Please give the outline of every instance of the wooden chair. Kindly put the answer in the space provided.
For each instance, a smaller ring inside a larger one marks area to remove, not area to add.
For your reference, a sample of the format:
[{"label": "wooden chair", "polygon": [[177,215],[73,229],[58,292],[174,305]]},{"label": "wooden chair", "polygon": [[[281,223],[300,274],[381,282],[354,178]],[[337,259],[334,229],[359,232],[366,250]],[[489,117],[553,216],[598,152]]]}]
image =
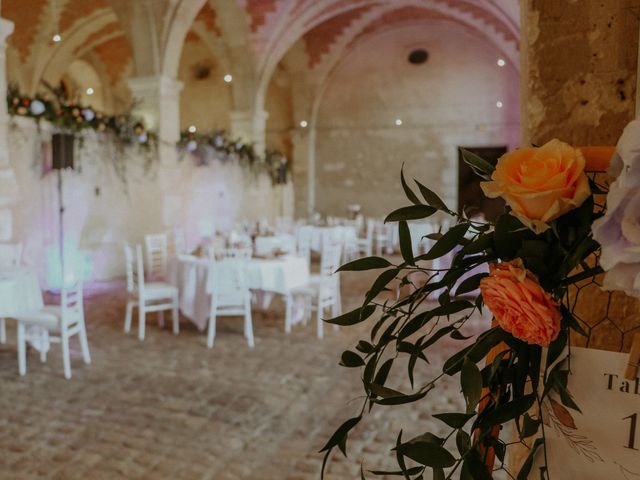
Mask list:
[{"label": "wooden chair", "polygon": [[321,258],[320,273],[316,275],[312,275],[308,286],[293,289],[286,297],[285,331],[290,331],[293,305],[293,298],[297,295],[303,295],[307,297],[307,312],[317,311],[317,338],[324,338],[324,323],[322,317],[329,308],[333,317],[340,315],[342,311],[339,273],[335,273],[340,266],[341,252],[341,244],[333,242],[327,242],[323,247]]},{"label": "wooden chair", "polygon": [[[207,290],[211,297],[210,314],[208,326],[207,347],[212,349],[215,338],[217,318],[223,316],[242,316],[244,320],[244,334],[250,348],[254,348],[254,341],[251,310],[251,293],[247,281],[247,259],[245,249],[239,249],[237,255],[224,257],[220,260],[210,259],[209,276],[207,284]],[[249,259],[252,251],[249,249]]]},{"label": "wooden chair", "polygon": [[163,326],[163,312],[168,310],[172,312],[173,333],[177,335],[179,331],[179,317],[178,310],[179,306],[178,289],[174,286],[167,283],[158,281],[146,282],[145,280],[141,246],[137,245],[135,249],[135,257],[131,246],[124,245],[126,263],[127,287],[129,298],[127,302],[124,329],[125,333],[130,333],[133,309],[137,307],[139,311],[138,338],[143,342],[145,335],[146,313],[159,312],[159,324]]},{"label": "wooden chair", "polygon": [[167,271],[168,251],[168,236],[164,233],[159,234],[153,234],[145,235],[146,264],[147,274],[152,280],[165,279]]},{"label": "wooden chair", "polygon": [[[0,269],[10,269],[17,268],[21,263],[23,247],[21,243],[4,243],[0,245]],[[5,318],[0,318],[0,343],[6,343],[6,323]]]},{"label": "wooden chair", "polygon": [[[90,364],[91,360],[86,332],[83,302],[83,283],[80,277],[72,287],[62,286],[60,306],[46,306],[38,312],[16,316],[17,323],[18,359],[20,375],[26,375],[26,339],[25,330],[27,326],[36,326],[45,329],[47,333],[48,342],[61,343],[64,373],[65,378],[71,378],[71,367],[69,341],[72,336],[78,335],[82,352],[83,359],[85,364]],[[41,360],[45,361],[47,349],[44,348],[41,353]]]}]

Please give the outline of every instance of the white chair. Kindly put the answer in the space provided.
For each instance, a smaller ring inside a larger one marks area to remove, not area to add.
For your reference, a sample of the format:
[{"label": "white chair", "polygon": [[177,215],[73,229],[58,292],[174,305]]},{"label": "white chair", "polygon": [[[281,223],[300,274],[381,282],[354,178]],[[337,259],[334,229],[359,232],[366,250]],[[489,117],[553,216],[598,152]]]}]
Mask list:
[{"label": "white chair", "polygon": [[324,338],[324,323],[322,318],[327,309],[331,309],[332,318],[342,313],[339,273],[336,272],[340,265],[341,253],[341,247],[339,243],[327,242],[323,247],[323,251],[321,256],[320,275],[312,275],[309,286],[293,289],[286,298],[285,331],[290,331],[293,305],[293,298],[297,295],[305,295],[307,299],[307,317],[311,311],[317,311],[317,338]]},{"label": "white chair", "polygon": [[240,255],[233,257],[226,257],[219,261],[212,260],[210,264],[207,290],[211,297],[210,313],[207,340],[207,347],[212,349],[215,338],[217,318],[223,316],[242,316],[244,320],[244,334],[250,348],[254,348],[254,341],[251,310],[251,292],[247,283],[247,258]]},{"label": "white chair", "polygon": [[90,364],[91,360],[86,331],[83,304],[83,289],[81,278],[72,287],[62,286],[60,306],[46,306],[40,311],[16,316],[17,323],[18,359],[20,375],[26,375],[26,326],[33,326],[39,327],[45,330],[48,344],[41,349],[41,360],[45,361],[49,342],[61,343],[64,373],[65,378],[69,379],[71,375],[71,366],[69,344],[69,340],[73,335],[78,335],[83,358],[85,364]]},{"label": "white chair", "polygon": [[[17,267],[21,264],[21,260],[23,247],[21,243],[5,243],[0,245],[0,269],[12,269]],[[0,318],[0,343],[6,343],[6,327],[5,318]]]},{"label": "white chair", "polygon": [[296,230],[296,247],[297,255],[307,259],[307,262],[310,263],[311,255],[311,250],[314,231],[314,226],[299,226]]},{"label": "white chair", "polygon": [[168,236],[164,233],[160,234],[153,234],[145,235],[146,259],[146,263],[147,275],[153,279],[165,279],[167,271],[168,247]]},{"label": "white chair", "polygon": [[372,220],[374,227],[374,238],[376,249],[376,255],[380,256],[384,253],[388,253],[392,248],[392,232],[388,225],[385,225],[382,221],[376,220]]},{"label": "white chair", "polygon": [[373,237],[374,233],[375,223],[372,219],[368,219],[366,223],[366,228],[365,237],[358,237],[356,241],[357,248],[358,250],[358,254],[361,254],[365,256],[371,256],[373,252]]},{"label": "white chair", "polygon": [[23,245],[20,243],[2,243],[0,246],[0,269],[9,268],[14,268],[19,266],[21,262],[22,257]]},{"label": "white chair", "polygon": [[172,256],[187,253],[186,245],[186,241],[185,234],[183,229],[179,227],[175,227],[167,232],[167,255]]},{"label": "white chair", "polygon": [[141,245],[137,245],[135,249],[135,257],[131,246],[125,245],[125,251],[127,282],[127,289],[129,293],[129,298],[127,302],[124,329],[126,333],[130,332],[132,320],[133,309],[137,307],[139,316],[138,333],[139,340],[143,342],[145,335],[146,313],[159,312],[159,325],[164,326],[163,311],[171,310],[172,314],[173,332],[176,336],[179,332],[178,297],[178,289],[174,286],[164,282],[145,282]]}]

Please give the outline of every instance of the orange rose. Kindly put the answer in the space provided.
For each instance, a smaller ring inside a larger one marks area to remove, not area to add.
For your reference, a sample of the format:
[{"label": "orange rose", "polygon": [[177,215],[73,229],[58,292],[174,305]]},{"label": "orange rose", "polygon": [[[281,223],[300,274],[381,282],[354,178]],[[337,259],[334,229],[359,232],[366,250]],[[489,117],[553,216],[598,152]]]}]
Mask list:
[{"label": "orange rose", "polygon": [[515,337],[528,343],[547,347],[551,341],[555,340],[559,333],[561,316],[558,306],[542,288],[533,274],[525,269],[520,258],[513,261],[490,265],[489,275],[481,280],[480,288],[485,304],[493,314],[500,327],[510,333]]},{"label": "orange rose", "polygon": [[506,154],[500,158],[489,182],[482,182],[481,186],[486,196],[491,198],[502,197],[511,208],[513,214],[536,233],[544,232],[549,227],[548,222],[581,205],[591,194],[588,179],[584,172],[585,160],[580,151],[561,141],[553,139],[541,147],[533,148],[522,148]]}]

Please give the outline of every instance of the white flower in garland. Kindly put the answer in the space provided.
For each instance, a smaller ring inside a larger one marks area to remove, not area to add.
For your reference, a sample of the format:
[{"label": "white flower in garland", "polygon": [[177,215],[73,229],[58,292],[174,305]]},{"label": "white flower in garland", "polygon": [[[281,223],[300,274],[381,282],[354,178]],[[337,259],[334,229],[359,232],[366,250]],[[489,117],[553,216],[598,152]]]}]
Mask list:
[{"label": "white flower in garland", "polygon": [[85,120],[85,121],[90,122],[95,118],[95,112],[92,110],[88,108],[86,108],[82,110],[82,114]]},{"label": "white flower in garland", "polygon": [[44,113],[46,108],[43,102],[39,100],[36,99],[31,102],[30,106],[30,110],[33,115],[38,116]]},{"label": "white flower in garland", "polygon": [[631,296],[640,297],[640,119],[630,123],[625,129],[616,148],[616,153],[612,159],[609,173],[618,178],[611,184],[607,198],[607,212],[604,217],[593,223],[594,238],[603,246],[600,262],[606,273],[603,287],[608,290],[622,290]]}]

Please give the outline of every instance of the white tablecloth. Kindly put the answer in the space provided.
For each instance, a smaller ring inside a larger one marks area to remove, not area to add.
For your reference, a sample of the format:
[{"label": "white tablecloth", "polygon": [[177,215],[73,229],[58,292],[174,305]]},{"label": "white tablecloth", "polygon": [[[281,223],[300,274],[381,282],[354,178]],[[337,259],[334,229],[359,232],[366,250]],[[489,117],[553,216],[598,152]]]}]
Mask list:
[{"label": "white tablecloth", "polygon": [[27,268],[18,267],[20,268],[10,269],[0,271],[0,317],[11,317],[17,314],[27,312],[36,311],[43,308],[43,299],[39,284],[35,273]]},{"label": "white tablecloth", "polygon": [[294,253],[295,249],[295,237],[291,235],[277,235],[273,236],[256,237],[255,242],[254,251],[256,255],[263,256],[268,255],[277,250],[287,253]]},{"label": "white tablecloth", "polygon": [[[184,255],[169,261],[169,281],[178,287],[180,307],[182,314],[191,320],[201,330],[205,329],[209,315],[210,299],[207,290],[209,264],[207,259]],[[251,259],[248,263],[248,279],[249,287],[253,290],[267,293],[262,298],[261,304],[266,307],[270,299],[269,294],[283,294],[294,288],[306,285],[309,281],[310,275],[308,263],[304,258],[293,256],[287,256],[274,259]]]},{"label": "white tablecloth", "polygon": [[312,237],[311,248],[313,251],[320,252],[322,248],[323,243],[329,239],[332,239],[342,244],[349,238],[353,239],[357,238],[357,230],[355,226],[335,226],[331,227],[314,227]]}]

